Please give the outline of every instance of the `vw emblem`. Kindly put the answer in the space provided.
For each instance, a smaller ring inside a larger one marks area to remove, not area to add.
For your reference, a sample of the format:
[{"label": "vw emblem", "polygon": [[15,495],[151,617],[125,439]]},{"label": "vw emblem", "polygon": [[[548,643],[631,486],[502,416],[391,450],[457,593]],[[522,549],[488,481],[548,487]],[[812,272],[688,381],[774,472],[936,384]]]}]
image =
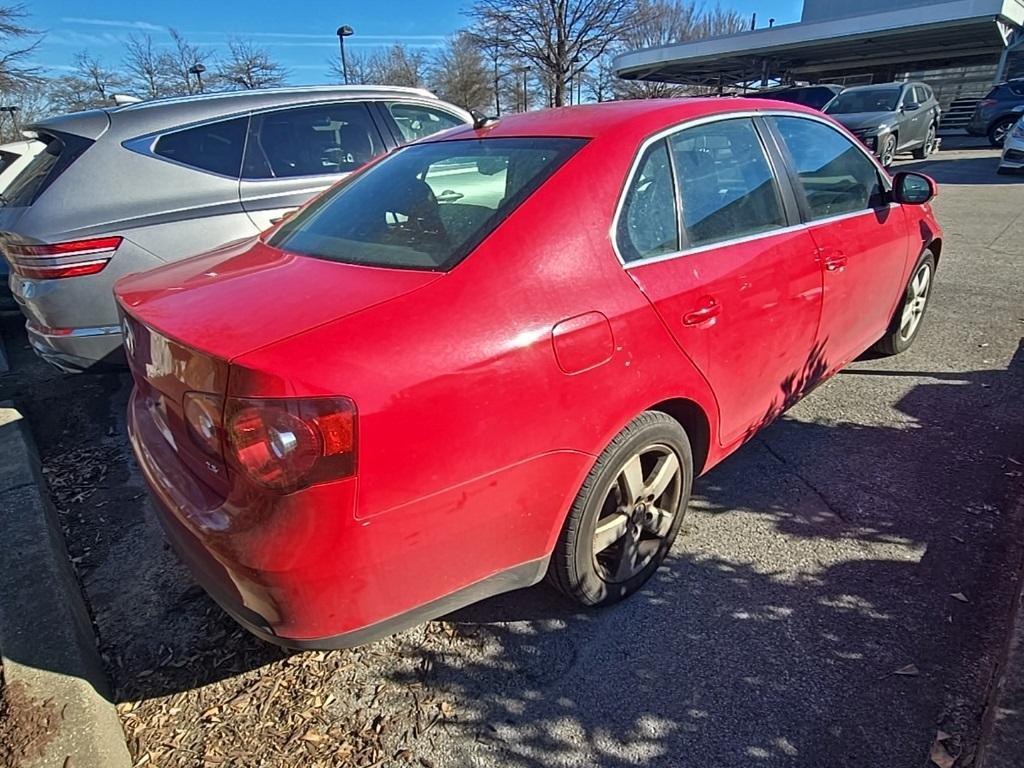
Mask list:
[{"label": "vw emblem", "polygon": [[127,318],[125,318],[122,323],[123,335],[123,341],[129,357],[133,357],[135,353],[135,340],[134,333]]}]

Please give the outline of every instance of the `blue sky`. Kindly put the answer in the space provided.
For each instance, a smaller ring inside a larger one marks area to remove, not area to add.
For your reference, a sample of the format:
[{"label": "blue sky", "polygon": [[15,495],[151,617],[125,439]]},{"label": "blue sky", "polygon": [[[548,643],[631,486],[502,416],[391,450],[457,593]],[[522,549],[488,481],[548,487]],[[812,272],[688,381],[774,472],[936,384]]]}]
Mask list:
[{"label": "blue sky", "polygon": [[[354,3],[347,10],[341,3],[312,0],[290,4],[213,0],[146,3],[135,0],[27,0],[31,26],[47,33],[35,56],[37,62],[57,74],[68,67],[74,53],[85,48],[112,66],[120,61],[122,42],[133,32],[150,34],[157,43],[167,42],[166,27],[175,27],[193,42],[218,51],[230,35],[254,40],[270,49],[273,55],[288,68],[292,83],[322,83],[328,79],[327,61],[337,50],[336,28],[342,23],[352,26],[356,33],[345,45],[372,47],[398,42],[429,48],[439,46],[445,37],[467,22],[461,11],[469,6],[472,0],[382,0]],[[770,16],[780,24],[799,20],[802,0],[735,0],[721,3],[748,15],[758,13],[758,26],[766,25]]]}]

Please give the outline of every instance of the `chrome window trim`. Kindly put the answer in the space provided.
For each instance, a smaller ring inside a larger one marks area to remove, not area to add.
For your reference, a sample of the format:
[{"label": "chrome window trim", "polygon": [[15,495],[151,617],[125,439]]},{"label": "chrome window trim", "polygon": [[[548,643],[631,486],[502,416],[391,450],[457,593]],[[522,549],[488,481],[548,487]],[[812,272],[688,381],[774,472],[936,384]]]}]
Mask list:
[{"label": "chrome window trim", "polygon": [[[753,234],[674,252],[626,262],[621,253],[617,239],[619,221],[628,191],[639,169],[639,163],[650,145],[686,129],[706,124],[732,119],[764,117],[796,117],[820,123],[832,129],[852,144],[881,172],[880,177],[887,192],[891,190],[891,178],[875,157],[856,139],[847,134],[833,122],[819,115],[781,109],[764,110],[740,110],[692,118],[664,129],[646,138],[636,152],[625,183],[622,188],[610,228],[609,235],[615,255],[624,269],[683,257],[710,250],[817,226],[821,224],[875,213],[878,209],[867,209],[820,219],[804,221],[799,224],[776,228]],[[889,203],[889,209],[899,204]],[[776,178],[776,184],[781,183],[781,179]]]}]

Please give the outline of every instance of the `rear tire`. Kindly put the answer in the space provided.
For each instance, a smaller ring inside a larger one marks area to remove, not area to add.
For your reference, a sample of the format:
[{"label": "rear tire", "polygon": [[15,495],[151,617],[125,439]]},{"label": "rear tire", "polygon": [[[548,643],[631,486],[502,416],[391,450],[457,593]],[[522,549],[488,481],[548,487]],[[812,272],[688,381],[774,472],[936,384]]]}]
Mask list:
[{"label": "rear tire", "polygon": [[886,333],[872,348],[876,352],[888,356],[899,354],[910,348],[919,333],[930,298],[936,263],[934,255],[930,251],[926,251],[917,264],[906,287],[902,300],[896,310]]},{"label": "rear tire", "polygon": [[1012,117],[1003,117],[993,123],[988,132],[988,139],[991,145],[996,148],[1002,148],[1005,142],[1006,137],[1016,122],[1016,119]]},{"label": "rear tire", "polygon": [[923,160],[928,158],[933,153],[935,144],[937,129],[933,123],[929,128],[925,139],[925,143],[920,147],[914,150],[912,154],[913,158],[917,160]]},{"label": "rear tire", "polygon": [[641,588],[659,567],[677,536],[690,496],[693,471],[692,451],[688,437],[677,421],[662,412],[645,411],[624,428],[600,455],[585,480],[570,510],[555,548],[547,575],[548,581],[569,598],[585,606],[598,606],[616,603]]}]

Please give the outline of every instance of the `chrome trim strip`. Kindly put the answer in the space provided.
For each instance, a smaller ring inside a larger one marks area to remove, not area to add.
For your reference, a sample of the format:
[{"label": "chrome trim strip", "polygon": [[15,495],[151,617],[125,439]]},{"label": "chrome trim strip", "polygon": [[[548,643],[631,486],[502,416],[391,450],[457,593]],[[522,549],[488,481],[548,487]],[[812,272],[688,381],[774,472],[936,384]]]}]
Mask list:
[{"label": "chrome trim strip", "polygon": [[[622,256],[617,241],[618,224],[629,188],[638,171],[640,161],[650,145],[680,131],[710,123],[733,119],[779,116],[803,118],[826,125],[849,141],[882,172],[883,181],[890,178],[888,173],[873,154],[857,140],[847,135],[835,123],[818,115],[780,109],[765,110],[740,110],[693,118],[674,125],[648,137],[637,150],[626,181],[622,188],[613,218],[609,235],[615,255],[625,270],[636,266],[668,260],[719,248],[808,228],[831,222],[874,213],[877,209],[868,209],[821,219],[807,221],[802,223],[693,248],[627,262]],[[889,208],[899,205],[891,202]]]},{"label": "chrome trim strip", "polygon": [[61,339],[68,338],[78,338],[104,336],[121,335],[121,325],[97,326],[89,326],[71,329],[66,333],[55,334],[46,332],[54,330],[49,328],[44,328],[31,321],[26,321],[26,327],[31,333],[41,337]]}]

